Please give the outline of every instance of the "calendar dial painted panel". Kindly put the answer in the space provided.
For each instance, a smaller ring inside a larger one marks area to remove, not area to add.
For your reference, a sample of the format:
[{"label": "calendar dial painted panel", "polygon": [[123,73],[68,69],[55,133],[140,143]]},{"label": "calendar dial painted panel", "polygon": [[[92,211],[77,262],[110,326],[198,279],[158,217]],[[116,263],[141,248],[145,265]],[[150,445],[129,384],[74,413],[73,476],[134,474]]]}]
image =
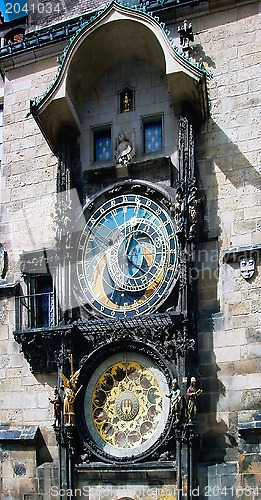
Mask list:
[{"label": "calendar dial painted panel", "polygon": [[169,423],[170,402],[167,396],[169,390],[166,376],[152,359],[140,353],[119,352],[114,354],[101,362],[91,375],[83,392],[84,421],[89,438],[88,443],[97,453],[105,454],[107,458],[130,460],[140,459],[144,453],[146,454],[159,445],[166,434]]}]

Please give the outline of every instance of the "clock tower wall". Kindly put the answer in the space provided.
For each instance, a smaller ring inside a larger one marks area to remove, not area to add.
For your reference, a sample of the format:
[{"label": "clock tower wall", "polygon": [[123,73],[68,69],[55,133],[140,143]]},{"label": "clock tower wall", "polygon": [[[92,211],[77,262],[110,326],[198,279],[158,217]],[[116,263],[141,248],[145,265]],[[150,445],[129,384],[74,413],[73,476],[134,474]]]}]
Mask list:
[{"label": "clock tower wall", "polygon": [[[68,46],[63,57],[64,38],[59,46],[48,39],[50,32],[42,29],[38,38],[26,38],[20,52],[14,44],[12,57],[3,55],[10,47],[2,47],[3,66],[6,72],[4,111],[4,155],[2,167],[7,177],[2,229],[5,237],[7,211],[16,216],[11,244],[0,249],[2,283],[2,387],[5,398],[1,412],[3,425],[40,426],[53,459],[60,455],[60,486],[79,488],[78,497],[89,495],[90,500],[130,500],[140,498],[194,498],[193,485],[197,485],[203,498],[204,494],[241,496],[240,484],[245,485],[245,499],[255,481],[257,436],[259,427],[258,314],[260,307],[260,240],[258,230],[258,195],[256,105],[241,93],[245,85],[256,87],[256,76],[246,80],[252,64],[251,39],[256,18],[254,2],[246,1],[246,11],[230,9],[207,16],[193,13],[198,40],[193,53],[198,61],[204,56],[203,67],[174,51],[172,67],[169,53],[159,35],[160,24],[141,11],[124,9],[119,3],[109,6],[95,18],[71,19],[62,29]],[[64,411],[63,420],[52,428],[51,406],[48,399],[57,383],[64,399],[61,370],[68,385],[76,376],[75,418]],[[202,108],[207,64],[214,72],[207,82],[212,116],[203,126],[203,116],[193,121],[195,108]],[[71,231],[75,220],[71,193],[77,191],[86,216],[79,234]],[[16,465],[9,468],[3,484],[20,474],[20,486],[27,476],[20,457],[9,455]],[[199,388],[197,409],[189,407],[185,398],[187,386],[195,374]],[[171,387],[176,377],[182,393],[183,406],[168,412]],[[180,20],[173,18],[168,26],[176,37]],[[195,144],[196,169],[194,165],[194,124],[201,128]],[[23,448],[22,433],[11,444]],[[30,100],[39,93],[43,96],[34,102],[28,115]],[[41,45],[33,51],[27,49],[36,39]],[[29,310],[29,327],[20,320]],[[68,27],[76,34],[69,43]],[[245,125],[251,112],[251,132]],[[169,0],[157,7],[162,14]],[[50,487],[45,483],[45,496],[50,497]],[[36,439],[33,427],[28,440]],[[76,483],[67,481],[71,471]],[[195,2],[197,8],[211,2]],[[247,47],[241,45],[243,30]],[[9,266],[5,283],[7,252]],[[58,51],[63,63],[55,61]],[[27,57],[27,64],[22,66],[22,57]],[[184,7],[175,5],[173,13]],[[52,31],[59,34],[59,25]]]}]

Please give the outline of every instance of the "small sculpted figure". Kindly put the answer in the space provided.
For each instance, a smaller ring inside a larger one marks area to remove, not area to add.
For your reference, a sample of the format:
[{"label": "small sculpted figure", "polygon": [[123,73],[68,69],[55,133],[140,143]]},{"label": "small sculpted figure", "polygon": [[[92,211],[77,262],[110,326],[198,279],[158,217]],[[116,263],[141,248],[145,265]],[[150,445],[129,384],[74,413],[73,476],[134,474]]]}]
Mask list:
[{"label": "small sculpted figure", "polygon": [[64,383],[64,400],[63,404],[64,424],[67,426],[75,426],[75,421],[74,402],[77,395],[81,387],[77,391],[77,380],[80,373],[80,369],[73,374],[71,376],[69,380],[61,371],[61,376]]},{"label": "small sculpted figure", "polygon": [[197,409],[197,397],[201,395],[203,391],[200,389],[196,390],[196,381],[195,377],[191,377],[191,384],[186,393],[186,401],[187,409],[188,421],[191,422],[196,419]]},{"label": "small sculpted figure", "polygon": [[173,379],[170,392],[166,397],[170,398],[171,408],[172,414],[175,420],[174,423],[176,423],[180,420],[180,416],[182,407],[182,403],[181,392],[176,378],[174,379]]},{"label": "small sculpted figure", "polygon": [[60,425],[61,423],[61,419],[62,401],[59,392],[58,388],[59,387],[55,386],[54,391],[54,395],[53,399],[49,398],[50,403],[54,404],[53,405],[54,413],[54,425]]},{"label": "small sculpted figure", "polygon": [[124,132],[120,132],[118,136],[118,137],[115,156],[116,165],[122,166],[127,165],[131,162],[133,158],[135,153],[134,150],[132,143],[126,136]]}]

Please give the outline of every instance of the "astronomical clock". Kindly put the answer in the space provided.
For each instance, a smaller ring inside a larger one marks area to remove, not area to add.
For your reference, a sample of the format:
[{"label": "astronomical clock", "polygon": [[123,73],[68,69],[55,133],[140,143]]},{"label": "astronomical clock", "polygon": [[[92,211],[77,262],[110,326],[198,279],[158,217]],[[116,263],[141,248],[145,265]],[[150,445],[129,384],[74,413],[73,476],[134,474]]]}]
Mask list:
[{"label": "astronomical clock", "polygon": [[[81,299],[82,316],[99,325],[93,351],[83,359],[79,384],[82,388],[76,401],[78,432],[90,453],[108,462],[131,462],[141,460],[151,455],[168,437],[171,427],[170,399],[167,397],[172,376],[164,354],[155,349],[163,328],[154,328],[151,321],[157,322],[158,310],[164,315],[164,308],[168,298],[174,294],[179,279],[179,247],[173,211],[173,201],[165,190],[141,181],[124,181],[100,193],[86,208],[84,222],[76,233],[75,250],[76,273],[74,285],[75,294]],[[102,325],[108,333],[102,334],[103,342],[99,343],[100,329]],[[110,338],[111,325],[115,325]]]},{"label": "astronomical clock", "polygon": [[86,210],[86,223],[80,235],[77,245],[77,269],[78,287],[83,303],[87,309],[91,309],[103,317],[121,319],[135,317],[153,312],[159,308],[173,288],[177,280],[178,274],[178,245],[174,220],[169,211],[170,199],[161,191],[147,184],[126,182],[113,189],[104,192],[94,200]]}]

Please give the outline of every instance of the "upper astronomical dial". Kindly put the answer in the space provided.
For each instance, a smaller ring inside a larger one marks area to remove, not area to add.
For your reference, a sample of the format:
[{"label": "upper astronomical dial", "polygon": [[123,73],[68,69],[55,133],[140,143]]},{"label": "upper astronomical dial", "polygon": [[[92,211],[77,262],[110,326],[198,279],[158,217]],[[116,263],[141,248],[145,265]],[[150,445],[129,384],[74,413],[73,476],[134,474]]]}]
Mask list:
[{"label": "upper astronomical dial", "polygon": [[123,290],[134,291],[139,291],[144,290],[154,283],[156,274],[164,272],[166,261],[166,252],[167,250],[164,237],[159,227],[153,220],[134,217],[131,220],[123,224],[120,233],[117,237],[115,242],[110,245],[108,252],[108,267],[109,273],[118,287]]},{"label": "upper astronomical dial", "polygon": [[77,253],[77,271],[79,284],[86,300],[92,307],[103,315],[109,317],[129,317],[147,313],[155,309],[163,299],[168,291],[176,280],[177,262],[177,242],[174,224],[166,209],[157,202],[146,196],[132,193],[126,193],[104,202],[93,212],[80,236]]}]

